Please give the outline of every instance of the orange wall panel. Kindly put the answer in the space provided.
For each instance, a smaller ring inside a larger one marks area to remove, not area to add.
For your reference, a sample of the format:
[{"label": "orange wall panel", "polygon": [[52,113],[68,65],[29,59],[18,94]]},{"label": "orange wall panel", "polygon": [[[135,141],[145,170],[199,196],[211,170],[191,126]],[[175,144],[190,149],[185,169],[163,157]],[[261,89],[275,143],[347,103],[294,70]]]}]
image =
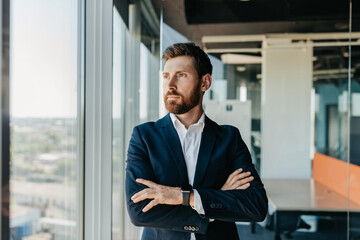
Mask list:
[{"label": "orange wall panel", "polygon": [[[313,179],[329,188],[334,191],[347,198],[348,178],[348,163],[344,161],[326,155],[315,153],[313,163]],[[349,163],[350,179],[350,193],[349,199],[355,203],[360,204],[360,166]]]}]

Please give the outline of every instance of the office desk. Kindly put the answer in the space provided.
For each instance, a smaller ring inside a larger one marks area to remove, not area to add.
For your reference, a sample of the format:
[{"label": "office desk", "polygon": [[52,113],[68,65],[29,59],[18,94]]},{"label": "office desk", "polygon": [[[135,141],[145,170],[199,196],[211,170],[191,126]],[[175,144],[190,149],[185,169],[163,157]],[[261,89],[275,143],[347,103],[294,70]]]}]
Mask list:
[{"label": "office desk", "polygon": [[[323,185],[311,179],[262,179],[265,187],[271,208],[275,210],[274,215],[274,222],[275,240],[281,239],[280,234],[285,231],[292,231],[296,230],[296,225],[299,219],[300,215],[337,216],[346,216],[348,209],[347,205],[348,203],[346,198],[332,191]],[[349,201],[349,211],[351,212],[360,213],[360,205]]]}]

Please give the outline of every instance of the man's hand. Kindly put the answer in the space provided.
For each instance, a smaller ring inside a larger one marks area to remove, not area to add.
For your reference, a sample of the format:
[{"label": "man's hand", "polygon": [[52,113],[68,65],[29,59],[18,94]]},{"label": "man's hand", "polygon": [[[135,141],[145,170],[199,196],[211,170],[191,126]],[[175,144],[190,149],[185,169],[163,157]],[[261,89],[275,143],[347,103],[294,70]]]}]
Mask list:
[{"label": "man's hand", "polygon": [[159,204],[178,205],[182,204],[182,195],[180,187],[171,187],[157,184],[149,180],[141,179],[136,179],[136,182],[140,183],[149,187],[140,191],[132,196],[131,200],[135,203],[142,201],[146,199],[154,199],[148,203],[141,211],[146,212],[155,206]]},{"label": "man's hand", "polygon": [[250,176],[252,174],[249,172],[241,172],[244,170],[241,168],[236,170],[231,174],[230,174],[227,180],[221,189],[222,190],[226,190],[243,189],[247,189],[249,186],[250,188],[250,183],[253,179],[254,181],[254,177]]}]

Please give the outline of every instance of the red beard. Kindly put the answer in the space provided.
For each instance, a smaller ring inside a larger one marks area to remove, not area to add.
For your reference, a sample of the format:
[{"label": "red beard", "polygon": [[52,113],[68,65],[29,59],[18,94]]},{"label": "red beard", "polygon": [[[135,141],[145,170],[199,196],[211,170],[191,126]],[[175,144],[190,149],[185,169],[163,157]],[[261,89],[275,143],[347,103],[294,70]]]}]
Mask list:
[{"label": "red beard", "polygon": [[[173,90],[166,93],[164,97],[164,101],[166,108],[170,113],[177,114],[183,114],[189,111],[200,103],[200,87],[201,82],[199,80],[199,84],[195,87],[191,93],[189,98],[184,98],[184,96],[177,92]],[[169,101],[167,97],[171,95],[179,96],[179,100]],[[180,100],[180,103],[177,102]]]}]

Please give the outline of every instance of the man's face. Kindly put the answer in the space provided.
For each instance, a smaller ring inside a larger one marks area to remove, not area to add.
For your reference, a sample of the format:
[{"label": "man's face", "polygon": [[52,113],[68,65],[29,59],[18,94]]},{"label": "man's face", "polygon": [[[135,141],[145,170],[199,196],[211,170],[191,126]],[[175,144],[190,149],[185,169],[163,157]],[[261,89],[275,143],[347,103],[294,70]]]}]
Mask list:
[{"label": "man's face", "polygon": [[170,113],[178,114],[182,114],[187,112],[199,104],[202,94],[201,89],[200,91],[201,83],[197,71],[194,66],[194,62],[192,57],[188,56],[179,56],[167,60],[164,66],[163,77],[164,103],[167,109]]}]

